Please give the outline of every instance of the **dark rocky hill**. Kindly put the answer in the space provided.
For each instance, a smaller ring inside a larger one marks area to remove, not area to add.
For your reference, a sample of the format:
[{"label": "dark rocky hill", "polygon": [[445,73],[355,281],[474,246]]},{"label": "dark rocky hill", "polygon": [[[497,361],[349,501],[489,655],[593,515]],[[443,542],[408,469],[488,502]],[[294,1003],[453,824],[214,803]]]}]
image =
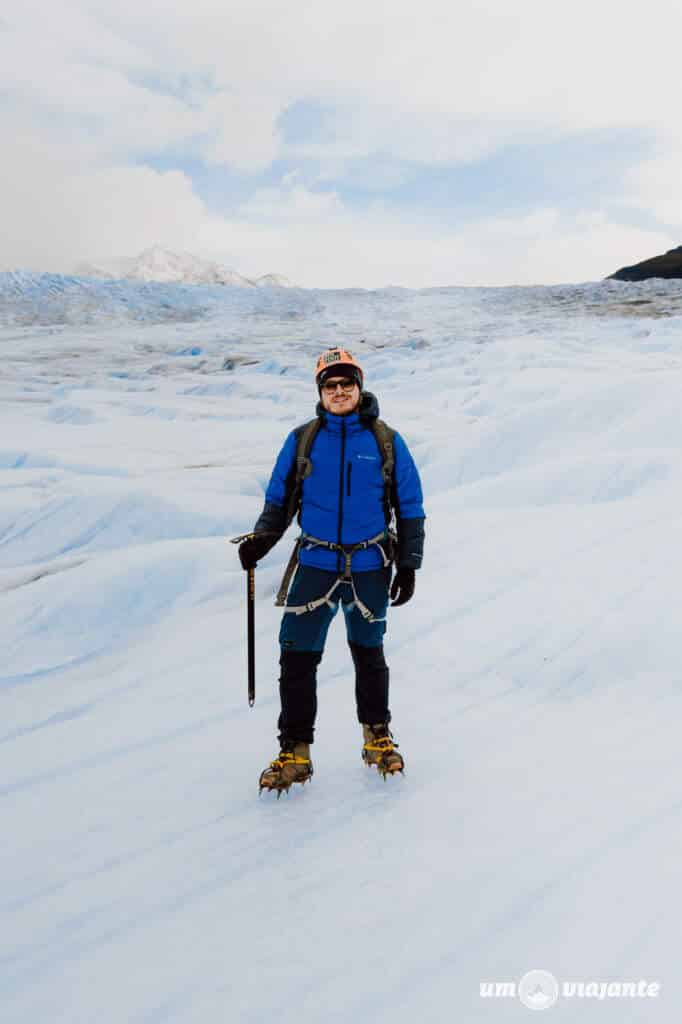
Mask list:
[{"label": "dark rocky hill", "polygon": [[609,275],[609,279],[624,281],[640,281],[652,278],[662,278],[671,279],[682,278],[682,245],[661,255],[646,260],[634,265],[622,268],[613,274]]}]

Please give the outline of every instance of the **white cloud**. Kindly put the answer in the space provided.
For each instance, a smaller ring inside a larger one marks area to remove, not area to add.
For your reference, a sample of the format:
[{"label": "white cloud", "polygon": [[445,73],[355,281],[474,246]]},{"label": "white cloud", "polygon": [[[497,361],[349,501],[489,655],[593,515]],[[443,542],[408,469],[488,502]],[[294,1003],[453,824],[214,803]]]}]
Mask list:
[{"label": "white cloud", "polygon": [[95,256],[126,255],[156,243],[183,248],[196,244],[201,224],[208,217],[203,205],[193,192],[191,183],[185,175],[175,171],[160,174],[146,167],[110,166],[98,167],[79,161],[79,156],[87,160],[90,151],[76,147],[71,151],[50,144],[38,137],[15,133],[16,145],[7,150],[0,162],[0,217],[2,224],[0,248],[0,269],[26,267],[67,272],[79,260]]},{"label": "white cloud", "polygon": [[[682,223],[678,194],[682,163],[682,131],[678,116],[678,46],[682,28],[682,10],[671,0],[659,0],[654,18],[614,0],[557,5],[538,0],[461,0],[456,6],[449,0],[374,0],[301,0],[290,6],[275,0],[198,0],[187,6],[162,0],[73,0],[62,6],[35,0],[7,0],[0,32],[0,130],[5,143],[0,170],[0,264],[67,268],[75,259],[126,255],[152,243],[225,252],[245,274],[274,269],[306,284],[517,283],[594,277],[679,242],[666,233],[618,226],[595,211],[571,220],[543,209],[525,217],[486,220],[449,233],[381,203],[381,185],[396,183],[396,162],[411,161],[429,166],[471,161],[509,144],[613,127],[647,135],[658,144],[657,157],[631,170],[627,193],[612,197],[640,208],[672,227]],[[311,192],[293,178],[279,189],[256,190],[231,222],[210,215],[182,173],[161,174],[137,165],[146,153],[181,152],[251,173],[283,156],[318,159],[322,184],[366,157],[382,156],[375,208],[361,216],[346,209],[333,189]],[[312,100],[333,110],[330,138],[287,148],[277,134],[277,116],[295,101]]]},{"label": "white cloud", "polygon": [[[8,31],[0,34],[0,88],[21,112],[43,131],[48,120],[51,134],[76,135],[95,143],[100,157],[107,152],[113,157],[162,151],[182,143],[193,146],[210,161],[250,169],[268,165],[277,153],[274,123],[285,102],[268,89],[259,94],[241,88],[238,73],[227,77],[225,88],[221,89],[222,68],[204,66],[193,52],[179,53],[180,64],[165,65],[160,42],[174,26],[170,15],[165,33],[153,38],[142,25],[133,44],[129,40],[124,19],[111,24],[87,17],[78,3],[63,13],[60,7],[48,7],[40,16],[32,0],[32,7],[19,9]],[[168,94],[168,81],[176,82],[178,95]],[[36,20],[39,15],[42,31],[36,32]]]},{"label": "white cloud", "polygon": [[411,0],[367,3],[363,0],[302,0],[290,6],[271,0],[206,0],[190,5],[138,4],[120,0],[117,17],[130,33],[149,38],[163,11],[165,33],[154,51],[172,54],[179,65],[210,68],[224,88],[238,84],[248,93],[272,93],[285,99],[311,96],[360,111],[376,110],[380,130],[392,110],[395,121],[444,116],[464,122],[482,118],[504,131],[506,120],[574,130],[603,125],[669,122],[676,110],[678,42],[682,28],[682,9],[670,0],[657,3],[656,17],[643,18],[641,9],[610,0],[599,3],[575,0],[569,5],[548,4],[545,0],[519,0],[514,4],[476,0],[424,0],[417,8]]},{"label": "white cloud", "polygon": [[220,92],[212,95],[207,99],[199,121],[204,123],[208,138],[201,148],[202,155],[209,163],[228,164],[241,170],[256,170],[270,164],[278,154],[278,141],[275,124],[280,111],[279,105],[270,97],[251,96],[233,92]]},{"label": "white cloud", "polygon": [[560,282],[598,280],[645,253],[662,251],[675,243],[665,232],[648,231],[612,223],[602,212],[588,210],[570,218],[553,208],[540,208],[525,216],[482,219],[451,231],[417,219],[398,218],[380,202],[369,214],[350,211],[337,198],[329,204],[317,203],[319,196],[306,196],[304,187],[295,185],[289,189],[269,190],[259,203],[242,207],[240,219],[228,222],[212,220],[204,225],[201,241],[206,250],[233,263],[235,252],[239,254],[241,271],[250,275],[263,271],[263,252],[267,252],[272,264],[292,280],[312,287],[354,286],[381,287],[389,284],[416,287],[459,285],[547,284]]},{"label": "white cloud", "polygon": [[0,165],[3,230],[0,269],[21,266],[67,271],[80,259],[128,256],[154,244],[216,257],[249,276],[275,270],[309,287],[406,285],[415,287],[455,284],[527,284],[599,278],[644,254],[670,248],[676,241],[663,233],[647,232],[610,223],[604,215],[594,211],[569,220],[555,209],[543,208],[520,218],[488,218],[448,232],[434,223],[397,215],[381,201],[362,214],[347,209],[336,194],[311,192],[293,178],[279,188],[260,190],[229,220],[212,216],[193,192],[189,178],[178,172],[159,173],[144,167],[79,167],[79,151],[68,152],[28,136]]},{"label": "white cloud", "polygon": [[[545,132],[586,131],[601,127],[662,128],[677,122],[678,41],[682,32],[682,9],[670,0],[660,0],[654,18],[614,0],[574,0],[569,6],[522,0],[512,5],[500,2],[426,0],[416,8],[411,0],[384,2],[308,0],[285,6],[277,0],[199,0],[189,5],[119,0],[115,8],[101,0],[75,0],[65,9],[32,1],[28,9],[11,0],[10,32],[4,32],[2,80],[67,115],[89,113],[119,123],[112,132],[122,146],[139,146],[146,135],[154,146],[207,131],[210,158],[249,167],[266,165],[278,151],[272,121],[294,99],[311,97],[338,107],[337,140],[329,140],[330,156],[338,156],[340,146],[355,156],[381,150],[429,162],[468,160],[514,138]],[[208,79],[216,91],[194,92],[192,107],[139,86],[140,76],[173,75]]]},{"label": "white cloud", "polygon": [[325,223],[343,214],[343,205],[335,192],[314,192],[294,182],[286,186],[258,189],[248,201],[242,204],[239,212],[242,219],[254,220],[261,223],[278,222],[294,225],[302,222]]},{"label": "white cloud", "polygon": [[671,144],[670,150],[648,160],[642,162],[632,169],[628,176],[628,182],[630,186],[630,203],[653,214],[663,223],[678,229],[682,228],[682,145],[678,148]]}]

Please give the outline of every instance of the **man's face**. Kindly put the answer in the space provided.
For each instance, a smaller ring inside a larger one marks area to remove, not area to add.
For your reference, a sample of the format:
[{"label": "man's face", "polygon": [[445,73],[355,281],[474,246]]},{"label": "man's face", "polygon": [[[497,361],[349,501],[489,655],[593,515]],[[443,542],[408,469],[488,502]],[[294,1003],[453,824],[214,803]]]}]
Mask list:
[{"label": "man's face", "polygon": [[344,415],[354,412],[360,402],[360,388],[356,382],[346,377],[332,377],[327,379],[321,388],[321,398],[323,406],[326,410],[336,415]]}]

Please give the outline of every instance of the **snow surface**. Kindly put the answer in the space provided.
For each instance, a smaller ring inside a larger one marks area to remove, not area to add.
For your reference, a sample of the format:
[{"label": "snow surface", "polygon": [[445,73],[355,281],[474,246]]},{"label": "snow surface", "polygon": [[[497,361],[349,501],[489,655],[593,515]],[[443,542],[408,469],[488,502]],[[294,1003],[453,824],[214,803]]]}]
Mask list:
[{"label": "snow surface", "polygon": [[[4,655],[0,678],[0,1020],[5,1024],[212,1022],[462,1022],[526,1020],[531,1012],[514,999],[481,999],[481,981],[514,981],[534,967],[551,971],[562,981],[659,981],[657,1000],[559,1000],[553,1021],[677,1021],[679,1014],[681,783],[679,765],[682,670],[678,603],[682,568],[682,288],[678,282],[543,288],[313,292],[165,287],[0,274],[0,643]],[[246,698],[244,575],[228,538],[252,527],[282,438],[315,406],[310,369],[321,345],[342,341],[360,357],[386,419],[402,431],[422,470],[428,516],[426,558],[412,603],[391,613],[387,638],[394,729],[406,759],[406,775],[385,783],[361,764],[351,668],[340,621],[335,622],[321,670],[314,780],[281,800],[257,796],[258,774],[276,752],[278,610],[272,605],[294,530],[257,570],[257,704],[251,711]]]}]

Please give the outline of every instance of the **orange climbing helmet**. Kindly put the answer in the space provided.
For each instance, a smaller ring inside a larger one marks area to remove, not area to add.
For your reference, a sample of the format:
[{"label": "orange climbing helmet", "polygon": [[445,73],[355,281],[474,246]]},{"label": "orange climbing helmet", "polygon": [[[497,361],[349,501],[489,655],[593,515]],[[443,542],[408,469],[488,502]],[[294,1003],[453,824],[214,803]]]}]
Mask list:
[{"label": "orange climbing helmet", "polygon": [[348,350],[336,346],[323,352],[318,358],[315,371],[315,377],[318,391],[326,378],[337,376],[349,377],[356,380],[362,390],[364,376],[362,367]]}]

